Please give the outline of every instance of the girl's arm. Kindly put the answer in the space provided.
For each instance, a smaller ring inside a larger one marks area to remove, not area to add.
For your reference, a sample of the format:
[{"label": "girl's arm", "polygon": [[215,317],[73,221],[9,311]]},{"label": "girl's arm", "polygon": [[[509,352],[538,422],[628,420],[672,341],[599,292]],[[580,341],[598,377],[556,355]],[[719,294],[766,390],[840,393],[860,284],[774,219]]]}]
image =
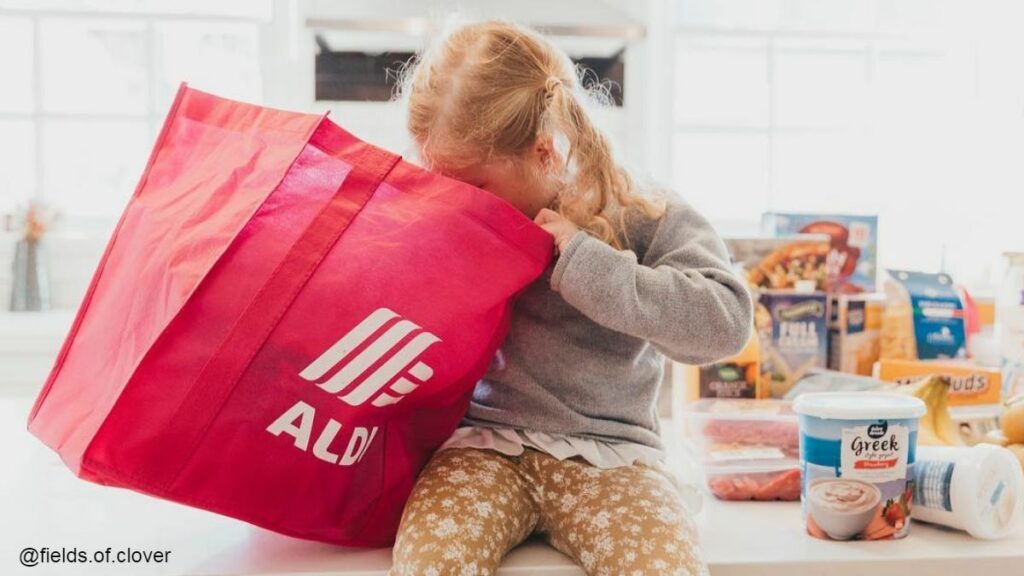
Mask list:
[{"label": "girl's arm", "polygon": [[665,216],[648,224],[655,227],[642,263],[633,251],[616,249],[581,230],[575,233],[562,251],[551,276],[551,286],[569,303],[596,322],[611,329],[650,341],[653,346],[671,359],[690,364],[704,364],[738,353],[746,343],[751,331],[752,303],[745,285],[731,270],[725,245],[705,219],[680,199],[669,200]]}]

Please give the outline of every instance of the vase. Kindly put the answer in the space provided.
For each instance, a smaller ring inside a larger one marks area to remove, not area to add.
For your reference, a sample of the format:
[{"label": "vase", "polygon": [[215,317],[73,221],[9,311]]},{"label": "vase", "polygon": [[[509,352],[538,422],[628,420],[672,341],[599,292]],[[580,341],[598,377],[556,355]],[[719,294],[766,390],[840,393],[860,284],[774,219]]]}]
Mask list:
[{"label": "vase", "polygon": [[41,311],[50,309],[50,296],[45,257],[45,250],[40,240],[22,239],[17,242],[15,252],[13,264],[13,287],[10,305],[11,311]]}]

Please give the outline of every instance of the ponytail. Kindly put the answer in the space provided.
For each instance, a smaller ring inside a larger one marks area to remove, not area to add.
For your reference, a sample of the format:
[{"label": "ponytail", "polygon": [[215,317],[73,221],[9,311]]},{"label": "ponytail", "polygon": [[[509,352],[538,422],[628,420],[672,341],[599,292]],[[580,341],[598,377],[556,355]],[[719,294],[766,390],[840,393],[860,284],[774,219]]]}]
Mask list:
[{"label": "ponytail", "polygon": [[618,249],[624,248],[615,231],[621,231],[627,245],[629,242],[625,220],[629,209],[639,209],[650,218],[659,218],[664,212],[664,197],[655,202],[638,193],[635,181],[627,169],[616,162],[608,137],[593,124],[580,99],[593,94],[578,94],[572,82],[567,82],[552,73],[543,85],[544,99],[547,105],[542,124],[548,131],[565,136],[569,146],[566,164],[569,175],[568,181],[557,197],[553,209],[594,236]]}]

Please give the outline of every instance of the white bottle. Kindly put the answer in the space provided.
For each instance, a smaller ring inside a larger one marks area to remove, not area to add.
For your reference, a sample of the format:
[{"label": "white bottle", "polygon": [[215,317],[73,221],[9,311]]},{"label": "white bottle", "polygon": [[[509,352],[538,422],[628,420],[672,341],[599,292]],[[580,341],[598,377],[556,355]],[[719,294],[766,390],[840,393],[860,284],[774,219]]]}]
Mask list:
[{"label": "white bottle", "polygon": [[912,519],[942,525],[966,531],[974,537],[984,539],[998,539],[1014,533],[1024,519],[1024,474],[1016,457],[1007,448],[986,444],[979,444],[971,447],[918,446],[914,465],[914,488],[911,512]]},{"label": "white bottle", "polygon": [[996,336],[998,340],[1003,376],[1003,388],[1004,398],[1010,398],[1024,392],[1024,252],[1008,252],[1003,254],[1008,260],[1008,266],[1002,283],[997,294],[996,303]]}]

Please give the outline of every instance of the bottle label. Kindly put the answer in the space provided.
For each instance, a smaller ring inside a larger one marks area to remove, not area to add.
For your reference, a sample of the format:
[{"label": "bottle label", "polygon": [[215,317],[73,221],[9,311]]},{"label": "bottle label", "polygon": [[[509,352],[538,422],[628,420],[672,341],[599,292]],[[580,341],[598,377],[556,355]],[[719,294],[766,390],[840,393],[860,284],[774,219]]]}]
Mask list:
[{"label": "bottle label", "polygon": [[951,493],[952,476],[955,466],[953,462],[919,460],[915,464],[915,480],[913,501],[915,506],[952,512]]}]

